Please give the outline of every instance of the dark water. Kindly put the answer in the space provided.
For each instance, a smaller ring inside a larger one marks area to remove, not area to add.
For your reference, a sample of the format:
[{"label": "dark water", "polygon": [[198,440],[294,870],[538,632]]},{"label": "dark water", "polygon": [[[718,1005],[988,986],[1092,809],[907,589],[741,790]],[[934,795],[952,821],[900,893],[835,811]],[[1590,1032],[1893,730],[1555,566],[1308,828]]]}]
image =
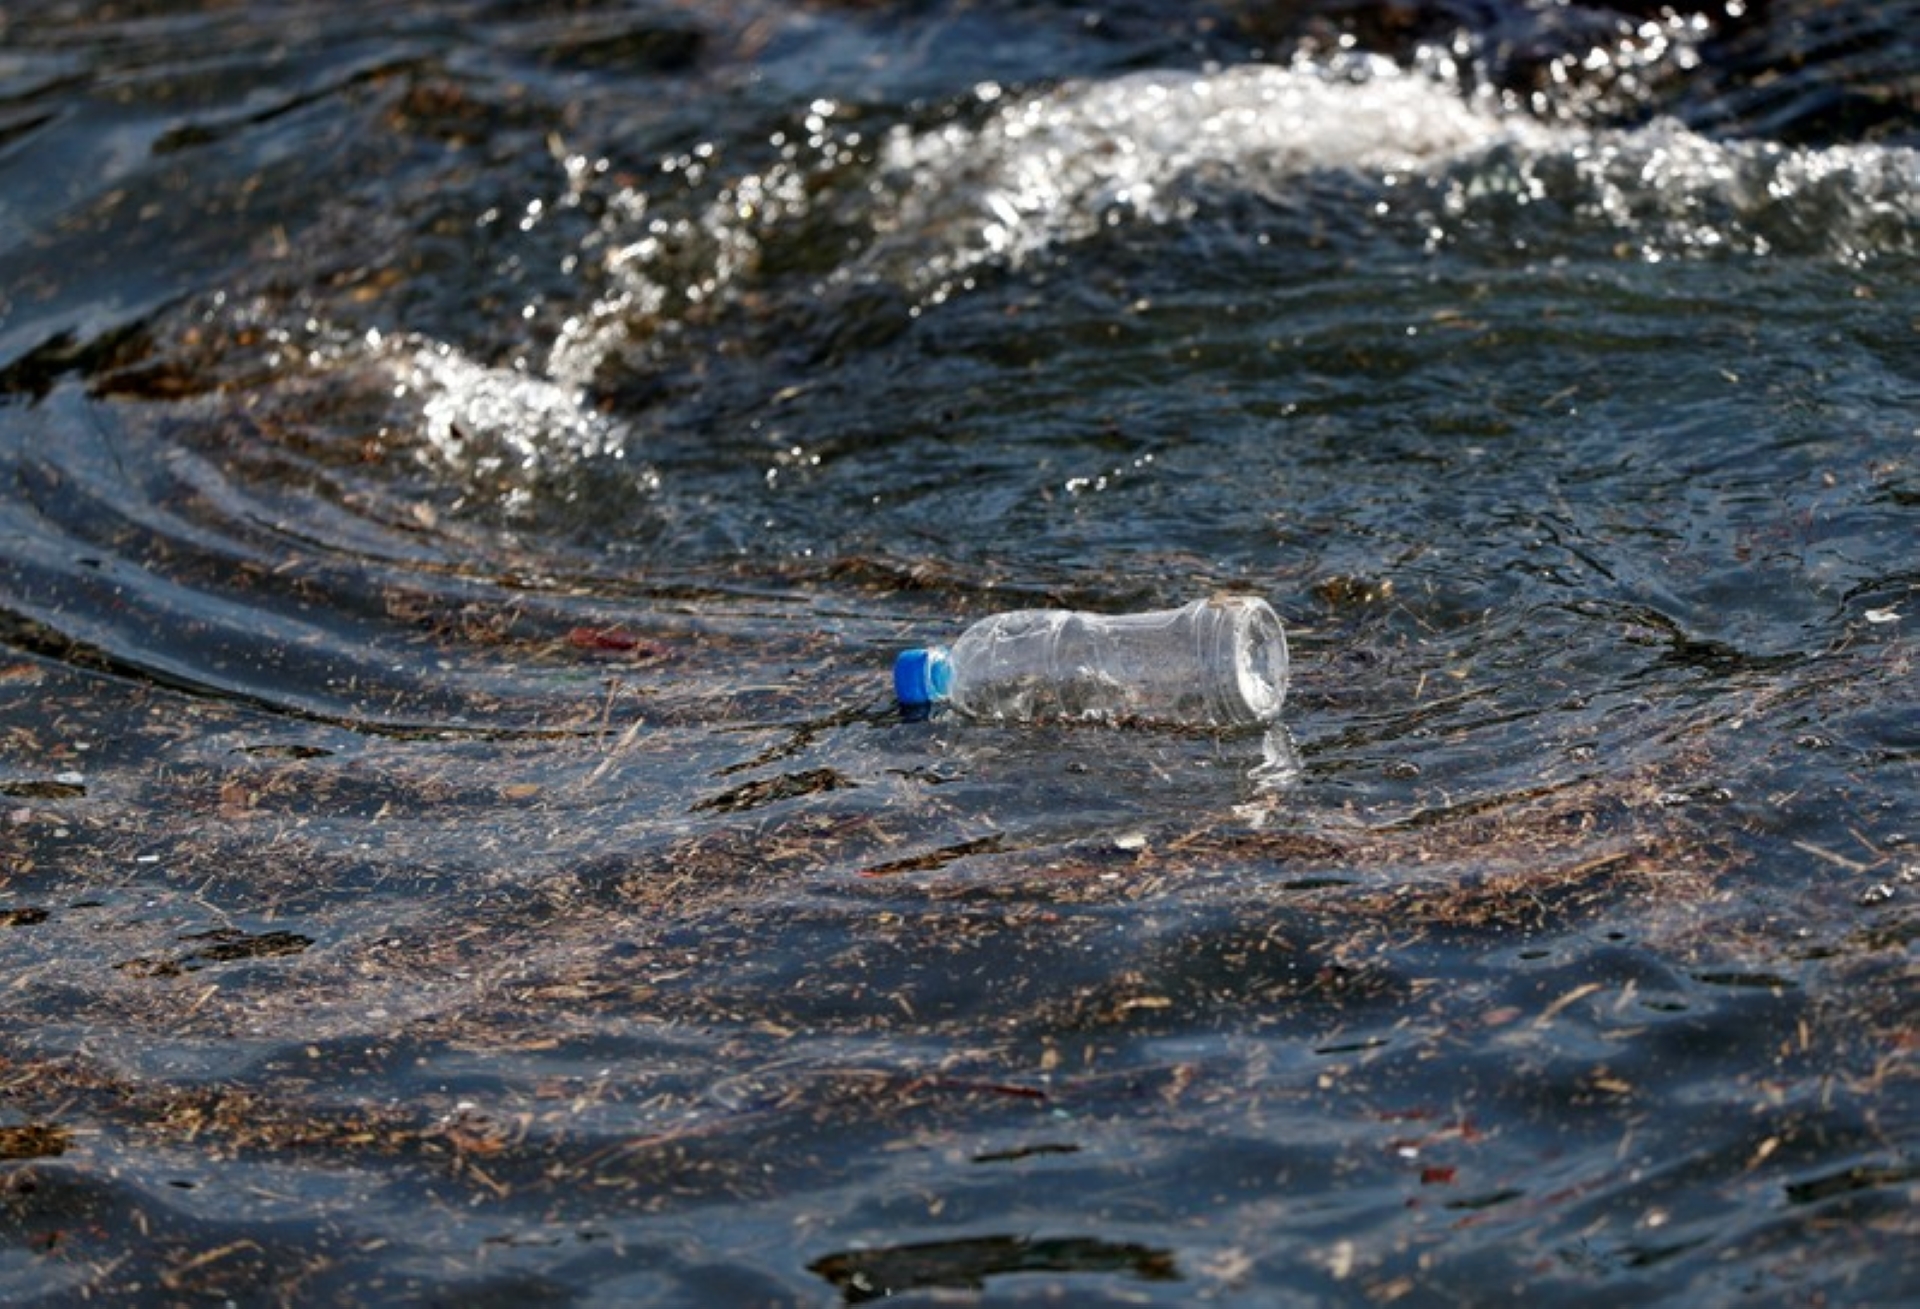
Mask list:
[{"label": "dark water", "polygon": [[[26,4],[0,15],[0,1294],[9,1303],[949,1303],[1893,1303],[1920,1282],[1914,941],[1919,923],[1920,15],[1909,5],[1778,0],[1698,13],[1489,3],[1157,6],[446,3],[398,6]],[[1286,741],[900,721],[887,698],[890,654],[1002,607],[1148,608],[1225,588],[1266,594],[1289,621],[1297,663]]]}]

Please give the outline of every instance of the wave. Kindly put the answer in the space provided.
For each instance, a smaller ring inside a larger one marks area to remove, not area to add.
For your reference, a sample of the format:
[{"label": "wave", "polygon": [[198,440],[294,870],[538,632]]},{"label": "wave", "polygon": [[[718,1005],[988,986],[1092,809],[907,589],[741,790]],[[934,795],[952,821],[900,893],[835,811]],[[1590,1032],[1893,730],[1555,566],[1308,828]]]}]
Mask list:
[{"label": "wave", "polygon": [[[582,270],[583,302],[549,344],[544,369],[487,370],[430,341],[388,355],[402,385],[417,397],[429,446],[451,464],[489,472],[626,457],[639,438],[593,409],[594,388],[608,365],[671,371],[713,340],[701,333],[745,300],[827,320],[876,288],[903,319],[927,312],[995,270],[1010,272],[1116,229],[1177,229],[1216,210],[1264,206],[1236,235],[1251,244],[1306,239],[1330,224],[1409,246],[1497,258],[1813,257],[1848,264],[1913,253],[1920,226],[1920,151],[1889,145],[1802,146],[1708,137],[1669,118],[1621,128],[1539,117],[1488,86],[1465,92],[1445,77],[1378,57],[1347,55],[1336,59],[1080,80],[1020,93],[987,82],[928,122],[892,124],[876,134],[859,115],[822,100],[773,137],[777,160],[728,177],[719,151],[669,158],[649,186],[624,185],[599,198],[599,225],[567,259]],[[568,160],[569,198],[606,170]]]}]

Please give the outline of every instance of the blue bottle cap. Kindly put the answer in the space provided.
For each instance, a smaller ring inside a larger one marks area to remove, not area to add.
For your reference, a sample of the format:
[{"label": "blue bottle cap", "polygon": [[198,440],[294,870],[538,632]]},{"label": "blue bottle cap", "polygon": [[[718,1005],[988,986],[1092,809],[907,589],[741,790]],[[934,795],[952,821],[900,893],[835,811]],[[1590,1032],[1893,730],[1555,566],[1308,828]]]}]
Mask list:
[{"label": "blue bottle cap", "polygon": [[908,649],[898,655],[894,664],[894,684],[899,704],[908,707],[923,707],[948,699],[951,683],[951,667],[946,650],[942,647]]}]

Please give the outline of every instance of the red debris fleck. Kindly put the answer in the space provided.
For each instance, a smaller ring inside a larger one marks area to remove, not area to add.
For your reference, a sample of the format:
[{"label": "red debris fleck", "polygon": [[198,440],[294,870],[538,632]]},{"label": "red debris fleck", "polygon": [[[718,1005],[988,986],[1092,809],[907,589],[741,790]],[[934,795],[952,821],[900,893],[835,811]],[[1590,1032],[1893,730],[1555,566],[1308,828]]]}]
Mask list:
[{"label": "red debris fleck", "polygon": [[583,627],[572,628],[566,635],[567,644],[580,650],[629,654],[642,659],[659,659],[668,657],[668,648],[659,642],[639,635],[623,627]]}]

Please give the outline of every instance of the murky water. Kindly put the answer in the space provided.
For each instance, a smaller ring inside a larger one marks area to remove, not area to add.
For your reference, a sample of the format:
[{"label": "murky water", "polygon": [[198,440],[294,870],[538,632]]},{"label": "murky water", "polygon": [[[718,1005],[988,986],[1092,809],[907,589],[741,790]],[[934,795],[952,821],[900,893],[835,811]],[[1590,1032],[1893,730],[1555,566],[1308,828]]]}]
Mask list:
[{"label": "murky water", "polygon": [[[999,1302],[1892,1302],[1920,1279],[1914,1003],[1920,740],[1913,631],[1920,618],[1920,55],[1912,6],[1783,1],[1694,12],[1488,4],[1156,7],[469,3],[398,7],[26,5],[0,16],[0,1095],[0,1297],[15,1302],[835,1304],[892,1295]],[[1264,594],[1287,619],[1296,665],[1283,738],[903,721],[888,700],[891,654],[1005,607],[1143,610],[1223,589]]]}]

